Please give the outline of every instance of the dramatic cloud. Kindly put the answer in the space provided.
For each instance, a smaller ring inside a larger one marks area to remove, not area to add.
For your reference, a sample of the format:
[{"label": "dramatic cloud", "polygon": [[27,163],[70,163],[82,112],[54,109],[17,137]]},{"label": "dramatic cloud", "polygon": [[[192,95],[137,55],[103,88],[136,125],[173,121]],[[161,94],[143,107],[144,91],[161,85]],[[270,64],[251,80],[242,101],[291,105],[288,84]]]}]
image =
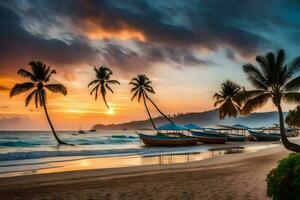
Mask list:
[{"label": "dramatic cloud", "polygon": [[23,0],[25,1],[11,1],[1,2],[0,11],[0,41],[3,48],[0,49],[0,63],[1,71],[26,63],[32,59],[41,59],[51,64],[73,66],[84,64],[89,65],[100,62],[118,67],[124,71],[132,70],[150,66],[154,63],[162,62],[181,67],[208,65],[213,61],[205,60],[198,53],[204,50],[213,52],[223,48],[227,58],[234,60],[237,54],[241,55],[246,58],[250,57],[265,49],[269,49],[278,46],[275,39],[267,36],[279,28],[272,26],[293,27],[293,32],[289,34],[290,40],[297,41],[296,34],[299,30],[300,25],[295,25],[296,22],[290,21],[291,17],[284,13],[274,12],[282,7],[289,9],[300,6],[295,0],[285,4],[281,0],[271,1],[241,1],[235,0],[223,1],[215,0],[207,1],[203,0],[179,1],[143,1],[75,0],[53,1],[49,0],[37,1]]},{"label": "dramatic cloud", "polygon": [[12,11],[0,6],[0,41],[1,45],[0,52],[0,66],[1,72],[3,72],[18,68],[27,64],[30,60],[34,60],[38,59],[55,65],[69,65],[81,63],[93,59],[95,55],[96,50],[94,49],[83,40],[76,40],[69,44],[57,39],[44,39],[33,35],[23,29],[20,25],[19,17],[15,15]]}]

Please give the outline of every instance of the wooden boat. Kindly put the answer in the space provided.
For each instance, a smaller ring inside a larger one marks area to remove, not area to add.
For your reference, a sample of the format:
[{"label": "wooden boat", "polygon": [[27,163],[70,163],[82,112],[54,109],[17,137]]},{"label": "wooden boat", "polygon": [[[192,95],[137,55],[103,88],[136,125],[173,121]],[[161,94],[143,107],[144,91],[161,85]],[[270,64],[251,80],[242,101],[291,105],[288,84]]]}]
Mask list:
[{"label": "wooden boat", "polygon": [[212,137],[218,136],[220,135],[224,137],[227,137],[227,141],[238,142],[244,142],[246,139],[246,137],[242,135],[234,134],[225,133],[221,133],[214,131],[200,131],[196,130],[198,131],[193,131],[191,132],[196,132],[197,135],[199,136],[199,135],[203,136]]},{"label": "wooden boat", "polygon": [[213,132],[195,131],[191,131],[192,136],[198,139],[199,142],[210,144],[224,144],[227,140],[228,137],[226,135],[222,135],[218,133]]},{"label": "wooden boat", "polygon": [[246,136],[234,134],[226,134],[228,137],[228,141],[237,142],[244,142],[246,140]]},{"label": "wooden boat", "polygon": [[176,146],[192,146],[197,144],[197,139],[196,139],[192,137],[184,136],[186,137],[176,137],[164,135],[150,135],[141,133],[137,133],[142,141],[146,146],[163,146],[167,147]]},{"label": "wooden boat", "polygon": [[250,130],[248,130],[250,134],[254,137],[259,141],[279,141],[281,138],[280,134],[272,133],[268,134],[263,132],[254,131]]}]

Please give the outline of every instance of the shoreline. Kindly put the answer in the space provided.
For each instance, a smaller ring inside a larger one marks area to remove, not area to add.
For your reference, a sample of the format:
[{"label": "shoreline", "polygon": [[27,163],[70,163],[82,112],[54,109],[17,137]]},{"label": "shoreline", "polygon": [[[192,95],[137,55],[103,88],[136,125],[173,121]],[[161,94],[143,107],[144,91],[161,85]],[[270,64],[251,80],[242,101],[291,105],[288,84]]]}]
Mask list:
[{"label": "shoreline", "polygon": [[[229,154],[200,161],[163,165],[149,165],[118,168],[86,170],[78,171],[31,175],[6,178],[0,178],[0,195],[6,199],[18,199],[16,194],[26,197],[26,195],[33,195],[31,199],[41,199],[45,197],[52,199],[53,195],[60,198],[79,199],[86,199],[90,198],[101,199],[119,199],[121,194],[122,199],[140,199],[144,193],[138,190],[148,191],[150,195],[149,200],[159,195],[159,199],[171,198],[176,199],[188,198],[205,199],[237,199],[266,199],[265,191],[266,185],[265,179],[268,172],[273,168],[279,160],[287,156],[290,152],[281,145],[257,151],[237,154]],[[217,196],[224,191],[228,195],[222,196]],[[193,182],[188,188],[185,182]],[[156,186],[162,184],[164,191]],[[50,190],[55,193],[51,193],[44,194]],[[132,183],[137,188],[131,187]],[[232,185],[226,188],[226,184]],[[177,187],[178,184],[184,188]],[[204,188],[199,187],[200,184]]]},{"label": "shoreline", "polygon": [[73,171],[90,170],[105,169],[129,167],[136,167],[148,165],[166,165],[182,163],[190,163],[210,159],[214,157],[221,157],[227,154],[243,154],[249,152],[253,152],[279,145],[279,142],[251,142],[234,142],[223,144],[199,145],[196,149],[195,147],[175,148],[176,147],[166,149],[156,148],[152,149],[148,147],[149,152],[145,154],[104,155],[90,156],[77,156],[55,157],[48,157],[36,159],[16,160],[0,162],[0,178],[29,175],[55,173]]}]

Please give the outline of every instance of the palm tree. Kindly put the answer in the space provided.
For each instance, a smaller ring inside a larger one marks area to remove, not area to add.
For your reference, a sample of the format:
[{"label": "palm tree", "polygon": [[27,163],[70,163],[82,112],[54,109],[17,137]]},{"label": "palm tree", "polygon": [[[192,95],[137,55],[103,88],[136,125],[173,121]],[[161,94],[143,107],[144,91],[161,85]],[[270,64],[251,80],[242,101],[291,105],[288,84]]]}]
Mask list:
[{"label": "palm tree", "polygon": [[236,96],[238,94],[242,91],[242,88],[236,83],[230,80],[225,80],[221,85],[221,90],[217,93],[214,94],[213,99],[215,100],[214,107],[220,106],[219,107],[219,117],[222,121],[226,116],[231,117],[236,117],[239,113],[241,109],[241,104],[237,101]]},{"label": "palm tree", "polygon": [[67,90],[65,86],[61,84],[48,84],[53,74],[56,74],[56,71],[49,66],[47,67],[43,62],[37,61],[32,61],[28,63],[31,67],[31,72],[21,68],[18,72],[19,75],[26,78],[28,78],[31,80],[28,82],[14,84],[16,85],[11,89],[10,93],[10,97],[29,91],[31,91],[29,95],[25,98],[25,106],[28,106],[34,98],[36,109],[39,106],[44,108],[45,114],[53,134],[58,144],[67,144],[60,139],[57,135],[49,116],[46,105],[46,89],[52,92],[56,93],[60,93],[67,96]]},{"label": "palm tree", "polygon": [[110,88],[110,84],[118,84],[120,85],[119,81],[110,79],[113,74],[113,72],[108,68],[104,66],[100,66],[98,70],[95,66],[94,69],[94,70],[96,74],[96,79],[92,81],[88,84],[88,87],[95,84],[97,85],[91,90],[90,95],[92,95],[95,91],[95,100],[97,100],[98,94],[98,90],[100,90],[102,97],[103,100],[107,108],[109,109],[109,107],[106,100],[106,89],[107,89],[112,93],[114,93],[111,87]]},{"label": "palm tree", "polygon": [[297,109],[291,110],[290,110],[285,120],[286,124],[289,126],[294,128],[297,127],[299,128],[300,126],[300,107],[299,105],[295,108]]},{"label": "palm tree", "polygon": [[157,129],[154,123],[151,115],[148,108],[146,101],[146,97],[145,93],[149,92],[154,94],[155,93],[152,86],[151,87],[151,82],[147,76],[145,75],[138,75],[137,77],[133,78],[129,84],[133,86],[132,90],[131,88],[131,93],[133,93],[131,100],[132,102],[137,96],[138,100],[139,103],[142,97],[143,101],[143,102],[147,112],[150,119],[151,123],[155,130],[157,130]]},{"label": "palm tree", "polygon": [[280,49],[275,57],[274,53],[270,52],[265,55],[260,55],[256,56],[256,60],[260,67],[259,68],[249,63],[244,65],[243,69],[246,74],[248,79],[251,83],[257,90],[246,91],[237,96],[245,103],[242,109],[242,114],[249,114],[253,111],[264,106],[270,98],[278,111],[279,117],[280,130],[282,141],[285,147],[291,151],[300,152],[300,145],[290,142],[287,138],[285,132],[283,115],[282,111],[281,104],[283,100],[287,102],[296,103],[300,103],[300,76],[296,76],[295,72],[300,69],[300,57],[297,57],[287,64],[285,64],[285,54],[284,50]]},{"label": "palm tree", "polygon": [[132,90],[131,88],[131,93],[133,93],[133,95],[131,101],[133,101],[135,97],[138,97],[138,102],[140,102],[140,99],[143,98],[144,105],[149,116],[151,122],[155,130],[156,128],[148,108],[146,101],[149,100],[153,106],[157,109],[158,112],[162,115],[169,121],[174,124],[174,122],[167,116],[162,112],[150,97],[149,98],[148,92],[154,94],[156,93],[151,85],[152,83],[149,78],[145,75],[138,75],[137,77],[133,78],[129,84],[133,86]]}]

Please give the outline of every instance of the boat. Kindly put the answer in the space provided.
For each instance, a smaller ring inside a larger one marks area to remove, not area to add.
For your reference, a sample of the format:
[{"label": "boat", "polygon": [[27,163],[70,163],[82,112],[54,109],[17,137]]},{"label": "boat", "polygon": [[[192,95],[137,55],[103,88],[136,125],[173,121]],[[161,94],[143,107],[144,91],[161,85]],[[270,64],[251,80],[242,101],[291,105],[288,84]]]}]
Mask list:
[{"label": "boat", "polygon": [[94,129],[90,129],[89,132],[96,132],[96,130]]},{"label": "boat", "polygon": [[226,134],[228,137],[228,141],[237,142],[244,142],[246,140],[246,136],[234,134]]},{"label": "boat", "polygon": [[192,136],[195,138],[200,142],[210,144],[223,144],[227,142],[228,136],[215,132],[197,131],[191,131]]},{"label": "boat", "polygon": [[192,137],[184,136],[186,137],[177,137],[165,135],[150,135],[141,133],[137,133],[142,141],[146,146],[163,146],[167,147],[182,146],[193,146],[197,144],[197,139]]},{"label": "boat", "polygon": [[259,141],[279,141],[281,139],[281,135],[276,133],[269,133],[269,134],[259,131],[248,130],[249,133],[255,138]]},{"label": "boat", "polygon": [[86,132],[82,130],[79,130],[78,133],[81,134],[86,134]]},{"label": "boat", "polygon": [[212,129],[208,131],[207,130],[205,131],[194,130],[193,132],[197,132],[197,135],[200,135],[209,137],[213,137],[217,135],[220,135],[224,137],[227,137],[227,141],[236,142],[244,142],[246,139],[246,137],[242,135],[236,134],[227,133],[223,133],[215,131]]}]

